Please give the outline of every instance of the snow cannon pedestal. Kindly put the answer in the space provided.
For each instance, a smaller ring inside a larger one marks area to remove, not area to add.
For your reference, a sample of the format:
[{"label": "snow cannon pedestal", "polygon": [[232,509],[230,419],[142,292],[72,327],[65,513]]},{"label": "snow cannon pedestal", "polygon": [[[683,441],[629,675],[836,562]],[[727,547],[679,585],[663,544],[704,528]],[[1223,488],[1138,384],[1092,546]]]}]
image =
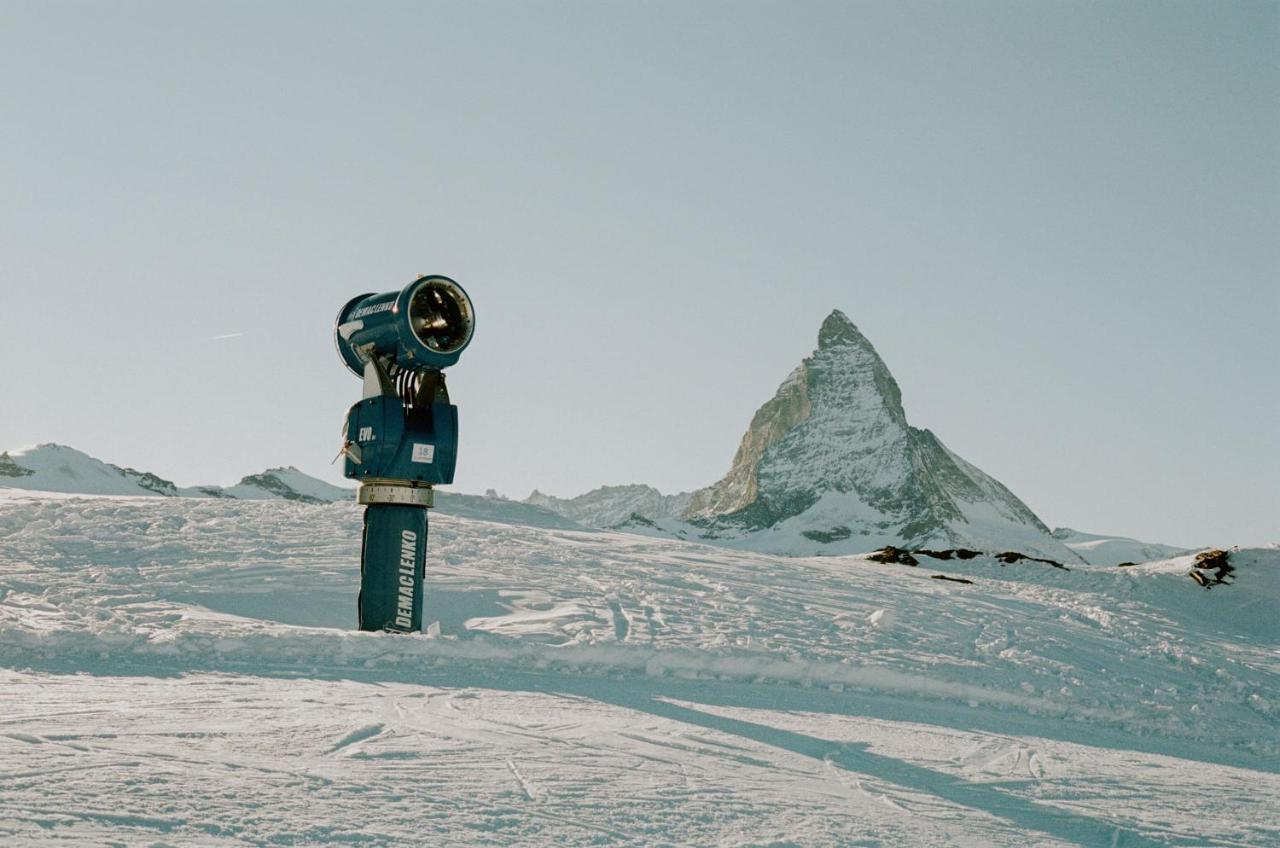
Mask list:
[{"label": "snow cannon pedestal", "polygon": [[405,372],[394,382],[376,358],[368,363],[367,396],[349,409],[343,451],[346,457],[344,476],[359,481],[358,503],[365,506],[361,562],[361,586],[358,603],[359,630],[416,633],[422,629],[426,545],[428,529],[427,510],[434,505],[434,485],[452,483],[457,454],[457,408],[449,402],[443,376],[439,371]]},{"label": "snow cannon pedestal", "polygon": [[433,504],[433,488],[407,481],[380,480],[361,484],[357,501],[365,506],[361,559],[361,586],[358,598],[358,626],[359,630],[416,633],[422,629],[426,550],[428,529],[428,510]]}]

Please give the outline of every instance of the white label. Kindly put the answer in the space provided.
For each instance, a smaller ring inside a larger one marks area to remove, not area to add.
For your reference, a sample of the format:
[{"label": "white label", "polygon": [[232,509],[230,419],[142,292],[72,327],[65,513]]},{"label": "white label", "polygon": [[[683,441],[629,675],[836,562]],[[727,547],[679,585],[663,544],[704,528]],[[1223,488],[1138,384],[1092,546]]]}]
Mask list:
[{"label": "white label", "polygon": [[373,440],[373,428],[371,427],[360,427],[357,441],[364,442]]},{"label": "white label", "polygon": [[358,319],[370,315],[392,310],[396,306],[395,301],[387,301],[373,306],[360,308],[349,316],[351,320]]},{"label": "white label", "polygon": [[430,444],[424,444],[414,443],[412,450],[412,461],[418,463],[432,463],[434,459],[435,446]]}]

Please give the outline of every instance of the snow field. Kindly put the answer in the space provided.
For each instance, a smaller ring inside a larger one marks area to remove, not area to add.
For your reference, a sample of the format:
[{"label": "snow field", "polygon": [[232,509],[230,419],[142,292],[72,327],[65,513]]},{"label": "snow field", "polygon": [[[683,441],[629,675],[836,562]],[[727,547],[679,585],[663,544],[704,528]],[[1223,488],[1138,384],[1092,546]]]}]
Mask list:
[{"label": "snow field", "polygon": [[[1236,584],[1205,591],[1186,578],[1190,557],[1124,569],[923,560],[920,568],[872,564],[859,557],[789,559],[629,535],[527,527],[432,515],[426,636],[353,633],[360,518],[356,506],[202,500],[22,497],[0,502],[0,841],[153,844],[311,844],[446,841],[452,844],[1214,844],[1280,844],[1272,804],[1280,792],[1280,663],[1277,648],[1279,551],[1238,552]],[[930,579],[936,573],[967,577],[973,586]]]}]

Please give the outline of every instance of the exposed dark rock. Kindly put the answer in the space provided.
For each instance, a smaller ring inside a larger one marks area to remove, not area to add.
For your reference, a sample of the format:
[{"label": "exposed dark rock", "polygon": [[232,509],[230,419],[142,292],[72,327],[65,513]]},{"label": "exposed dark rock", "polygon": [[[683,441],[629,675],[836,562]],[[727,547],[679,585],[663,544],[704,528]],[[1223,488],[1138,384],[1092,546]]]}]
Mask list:
[{"label": "exposed dark rock", "polygon": [[177,490],[175,484],[150,472],[142,472],[130,467],[111,466],[140,487],[164,496],[177,496]]},{"label": "exposed dark rock", "polygon": [[1139,563],[1131,562],[1122,562],[1118,563],[1116,567],[1131,567],[1136,565]]},{"label": "exposed dark rock", "polygon": [[953,577],[940,574],[931,575],[931,579],[941,580],[965,584],[973,585],[974,581],[962,578]]},{"label": "exposed dark rock", "polygon": [[36,472],[23,467],[14,462],[6,451],[0,454],[0,477],[9,477],[13,478],[30,476]]},{"label": "exposed dark rock", "polygon": [[813,530],[807,531],[803,531],[802,535],[809,539],[823,543],[829,543],[849,538],[852,534],[851,529],[846,526],[836,526],[827,531]]},{"label": "exposed dark rock", "polygon": [[1071,570],[1061,563],[1050,559],[1044,558],[1033,557],[1014,551],[1005,551],[993,556],[1003,564],[1012,564],[1023,560],[1044,563],[1065,571]]},{"label": "exposed dark rock", "polygon": [[981,555],[981,552],[973,550],[961,548],[953,549],[940,550],[918,549],[914,550],[915,554],[927,556],[938,559],[945,560],[949,560],[954,557],[961,560],[969,560]]},{"label": "exposed dark rock", "polygon": [[867,555],[867,559],[878,563],[901,564],[915,567],[919,563],[908,551],[892,546],[887,546],[884,548]]},{"label": "exposed dark rock", "polygon": [[326,502],[315,497],[299,493],[294,490],[277,477],[269,473],[245,476],[238,485],[255,486],[277,495],[284,499],[311,504],[322,504]]},{"label": "exposed dark rock", "polygon": [[1210,549],[1197,554],[1195,558],[1195,564],[1189,576],[1204,588],[1208,589],[1215,585],[1230,584],[1234,580],[1233,576],[1234,568],[1229,562],[1229,552],[1219,549]]},{"label": "exposed dark rock", "polygon": [[1229,553],[1221,549],[1210,549],[1198,553],[1195,557],[1195,561],[1196,567],[1211,570],[1225,568],[1229,568]]}]

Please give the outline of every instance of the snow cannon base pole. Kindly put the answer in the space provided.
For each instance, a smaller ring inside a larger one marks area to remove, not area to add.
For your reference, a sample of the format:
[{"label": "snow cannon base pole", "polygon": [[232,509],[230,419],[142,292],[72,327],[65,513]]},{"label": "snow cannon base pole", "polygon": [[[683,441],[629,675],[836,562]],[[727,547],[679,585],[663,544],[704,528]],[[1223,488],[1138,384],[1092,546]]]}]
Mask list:
[{"label": "snow cannon base pole", "polygon": [[358,626],[360,630],[411,633],[422,632],[426,548],[428,528],[427,510],[434,504],[432,487],[403,481],[379,480],[361,484],[357,502],[366,505],[361,558],[361,587],[358,602]]}]

